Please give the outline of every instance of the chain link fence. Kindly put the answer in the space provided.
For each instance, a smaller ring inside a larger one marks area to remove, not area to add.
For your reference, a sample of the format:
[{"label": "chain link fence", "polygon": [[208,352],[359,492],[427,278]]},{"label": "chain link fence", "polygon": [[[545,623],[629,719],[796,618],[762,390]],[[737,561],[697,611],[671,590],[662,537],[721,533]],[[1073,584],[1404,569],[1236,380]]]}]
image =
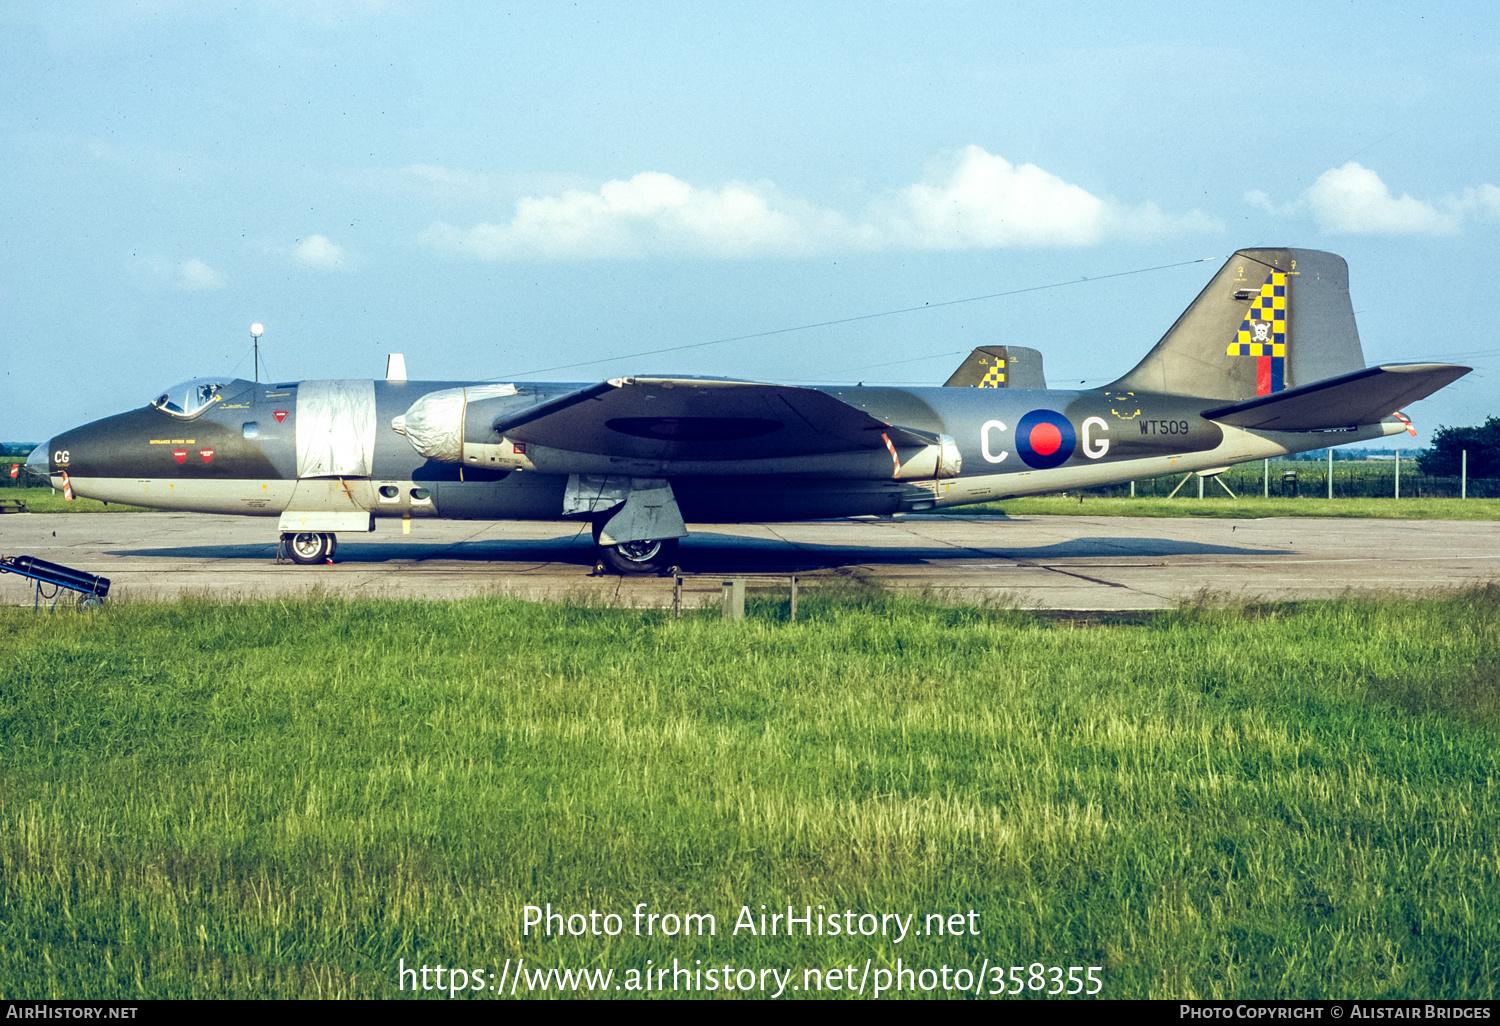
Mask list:
[{"label": "chain link fence", "polygon": [[[1269,475],[1264,461],[1236,465],[1218,477],[1236,496],[1307,497],[1327,497],[1329,473],[1327,461],[1275,459],[1269,461]],[[1332,468],[1334,498],[1389,498],[1395,496],[1396,466],[1395,460],[1335,460]],[[1400,461],[1400,495],[1404,498],[1459,498],[1464,491],[1461,476],[1435,476],[1419,473],[1415,458],[1403,456]],[[1167,497],[1183,480],[1183,474],[1136,480],[1133,493],[1139,497]],[[1500,478],[1467,478],[1467,498],[1500,498]],[[1132,494],[1130,482],[1082,490],[1086,496],[1127,497]],[[1212,480],[1204,481],[1204,495],[1225,496],[1222,488]],[[1177,491],[1178,497],[1197,495],[1196,482],[1190,480]]]}]

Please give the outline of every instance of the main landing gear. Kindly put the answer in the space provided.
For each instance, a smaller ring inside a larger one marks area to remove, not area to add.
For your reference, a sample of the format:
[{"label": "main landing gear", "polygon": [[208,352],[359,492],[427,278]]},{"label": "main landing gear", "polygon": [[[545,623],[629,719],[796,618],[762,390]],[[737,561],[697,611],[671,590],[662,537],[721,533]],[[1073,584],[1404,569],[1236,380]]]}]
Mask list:
[{"label": "main landing gear", "polygon": [[301,533],[282,533],[281,538],[281,548],[294,563],[305,565],[331,563],[335,554],[337,546],[336,534],[329,533],[299,532]]},{"label": "main landing gear", "polygon": [[624,542],[614,545],[604,545],[599,542],[604,524],[596,522],[592,528],[600,564],[608,570],[623,575],[657,574],[672,565],[678,546],[678,538],[656,539]]}]

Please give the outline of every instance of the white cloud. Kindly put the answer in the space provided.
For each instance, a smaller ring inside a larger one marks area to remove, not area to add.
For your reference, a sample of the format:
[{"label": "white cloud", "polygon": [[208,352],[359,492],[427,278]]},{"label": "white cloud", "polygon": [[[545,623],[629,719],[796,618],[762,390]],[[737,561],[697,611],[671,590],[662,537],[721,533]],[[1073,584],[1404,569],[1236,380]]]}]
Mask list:
[{"label": "white cloud", "polygon": [[913,184],[900,192],[900,209],[892,219],[910,243],[920,248],[935,249],[1051,245],[1088,245],[1098,242],[1108,230],[1109,204],[1076,185],[1072,185],[1032,164],[1017,166],[974,145],[964,150],[944,182]]},{"label": "white cloud", "polygon": [[1322,231],[1331,234],[1363,234],[1392,235],[1408,234],[1449,235],[1459,232],[1467,220],[1500,219],[1500,189],[1488,183],[1431,201],[1420,200],[1406,194],[1396,197],[1375,171],[1352,161],[1324,172],[1298,199],[1278,208],[1263,191],[1246,192],[1244,201],[1276,217],[1291,217],[1308,210]]},{"label": "white cloud", "polygon": [[1477,188],[1466,189],[1460,203],[1461,209],[1473,215],[1491,218],[1500,218],[1500,188],[1486,183]]},{"label": "white cloud", "polygon": [[942,249],[1091,245],[1120,233],[1159,235],[1213,226],[1200,213],[1171,218],[1149,203],[1131,208],[1098,197],[1033,165],[1015,165],[970,145],[928,180],[898,191],[872,204],[860,218],[783,196],[771,183],[732,183],[718,189],[698,188],[662,172],[644,172],[626,180],[610,180],[597,190],[565,189],[555,195],[522,197],[507,224],[482,223],[466,230],[439,222],[423,234],[425,242],[485,259],[565,259],[689,254],[722,257],[801,254],[852,249]]},{"label": "white cloud", "polygon": [[202,291],[222,288],[225,283],[221,274],[196,257],[178,264],[175,283],[178,288],[191,291]]},{"label": "white cloud", "polygon": [[1067,182],[1033,164],[1015,165],[972,144],[957,155],[943,181],[911,185],[899,193],[899,209],[890,212],[890,224],[883,228],[891,244],[903,243],[926,249],[998,248],[1016,246],[1087,246],[1121,235],[1158,237],[1185,231],[1211,230],[1216,226],[1197,210],[1181,217],[1166,216],[1153,202],[1130,208]]},{"label": "white cloud", "polygon": [[1320,228],[1328,233],[1375,234],[1451,234],[1457,230],[1459,219],[1452,213],[1443,213],[1430,204],[1403,194],[1399,199],[1394,197],[1376,172],[1351,161],[1339,168],[1326,170],[1306,192],[1307,201]]},{"label": "white cloud", "polygon": [[322,235],[313,235],[299,243],[294,252],[296,259],[305,266],[323,269],[335,269],[343,266],[346,256],[344,249]]},{"label": "white cloud", "polygon": [[507,224],[482,223],[466,231],[439,224],[425,233],[428,241],[486,259],[636,257],[652,254],[689,253],[724,257],[810,251],[826,236],[840,233],[839,216],[781,200],[768,185],[730,184],[718,190],[696,188],[666,173],[644,172],[627,181],[611,180],[594,193],[570,188],[555,196],[524,197],[516,202],[514,217]]}]

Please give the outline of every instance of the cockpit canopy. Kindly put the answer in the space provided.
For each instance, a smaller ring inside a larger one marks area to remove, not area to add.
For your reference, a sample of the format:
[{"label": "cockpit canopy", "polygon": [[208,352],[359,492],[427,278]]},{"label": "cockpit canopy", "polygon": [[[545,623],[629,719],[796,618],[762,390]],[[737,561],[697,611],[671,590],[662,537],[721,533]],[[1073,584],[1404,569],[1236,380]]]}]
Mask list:
[{"label": "cockpit canopy", "polygon": [[226,394],[237,389],[231,389],[236,379],[225,377],[205,377],[194,379],[172,386],[151,402],[152,406],[177,417],[192,417],[224,398]]}]

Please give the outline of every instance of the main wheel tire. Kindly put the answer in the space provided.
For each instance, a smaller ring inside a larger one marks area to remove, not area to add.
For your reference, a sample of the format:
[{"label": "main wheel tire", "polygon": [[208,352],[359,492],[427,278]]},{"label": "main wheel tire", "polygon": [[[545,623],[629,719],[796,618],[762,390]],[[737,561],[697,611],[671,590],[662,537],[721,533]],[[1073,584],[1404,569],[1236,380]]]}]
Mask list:
[{"label": "main wheel tire", "polygon": [[671,564],[678,547],[678,539],[669,539],[636,541],[607,546],[599,546],[600,560],[610,569],[619,574],[655,574]]},{"label": "main wheel tire", "polygon": [[331,561],[336,551],[336,536],[331,533],[298,532],[282,535],[287,556],[295,563],[303,565],[315,565]]}]

